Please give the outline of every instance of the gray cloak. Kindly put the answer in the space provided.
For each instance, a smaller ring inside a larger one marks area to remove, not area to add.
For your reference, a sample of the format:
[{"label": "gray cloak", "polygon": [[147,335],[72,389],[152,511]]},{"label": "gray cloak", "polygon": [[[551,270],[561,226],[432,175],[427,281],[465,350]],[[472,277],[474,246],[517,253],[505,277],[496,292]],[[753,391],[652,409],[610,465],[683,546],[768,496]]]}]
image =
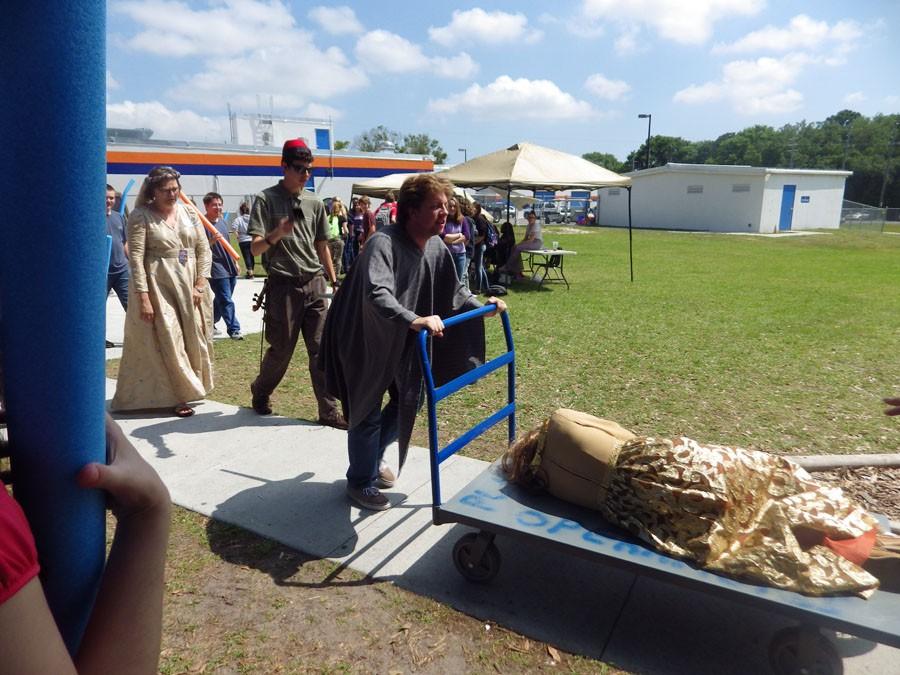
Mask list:
[{"label": "gray cloak", "polygon": [[[417,333],[409,329],[412,321],[419,317],[434,315],[445,317],[479,307],[481,303],[458,281],[451,254],[438,236],[430,238],[423,251],[409,238],[401,225],[391,225],[377,232],[366,241],[365,247],[333,300],[326,319],[319,356],[319,366],[325,371],[326,391],[340,400],[350,428],[355,427],[377,406],[392,383],[396,384],[400,396],[398,425],[401,469],[405,459],[421,397],[423,380],[416,342]],[[438,385],[484,362],[484,324],[480,318],[449,329],[443,337],[432,339],[433,372]]]}]

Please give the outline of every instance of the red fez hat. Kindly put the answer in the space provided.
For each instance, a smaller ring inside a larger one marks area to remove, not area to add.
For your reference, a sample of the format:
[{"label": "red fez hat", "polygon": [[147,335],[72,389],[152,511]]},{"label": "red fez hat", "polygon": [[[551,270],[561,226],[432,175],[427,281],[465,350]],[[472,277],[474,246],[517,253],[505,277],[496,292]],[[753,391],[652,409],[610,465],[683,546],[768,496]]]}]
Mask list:
[{"label": "red fez hat", "polygon": [[286,141],[283,145],[282,153],[289,151],[287,150],[303,148],[308,149],[308,145],[306,143],[303,139],[298,138],[296,139],[290,139]]}]

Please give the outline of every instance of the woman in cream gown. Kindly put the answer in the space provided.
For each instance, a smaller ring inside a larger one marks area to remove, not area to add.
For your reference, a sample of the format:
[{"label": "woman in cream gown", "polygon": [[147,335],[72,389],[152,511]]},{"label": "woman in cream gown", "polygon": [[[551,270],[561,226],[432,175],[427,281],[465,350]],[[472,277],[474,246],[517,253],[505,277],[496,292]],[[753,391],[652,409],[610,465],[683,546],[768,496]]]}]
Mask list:
[{"label": "woman in cream gown", "polygon": [[187,417],[195,412],[188,402],[203,399],[213,387],[211,352],[212,300],[207,280],[211,266],[211,254],[207,238],[197,217],[178,201],[180,189],[180,174],[170,167],[156,167],[147,175],[136,202],[136,207],[128,219],[128,246],[131,274],[123,351],[116,391],[110,408],[117,411],[167,407],[172,407],[176,416]]}]

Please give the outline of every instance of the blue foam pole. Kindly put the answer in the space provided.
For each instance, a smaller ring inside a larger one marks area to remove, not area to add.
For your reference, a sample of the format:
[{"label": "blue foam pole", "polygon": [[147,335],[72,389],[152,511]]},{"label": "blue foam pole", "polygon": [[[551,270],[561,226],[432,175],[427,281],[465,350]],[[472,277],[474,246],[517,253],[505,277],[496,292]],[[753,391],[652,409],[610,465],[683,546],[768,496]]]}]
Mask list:
[{"label": "blue foam pole", "polygon": [[7,218],[0,248],[0,337],[15,498],[23,505],[37,542],[44,590],[69,651],[75,652],[85,628],[103,568],[105,548],[104,494],[77,488],[75,474],[86,462],[105,460],[104,409],[105,402],[104,357],[105,293],[107,247],[104,204],[106,176],[105,147],[105,1],[99,0],[60,3],[26,2],[4,4],[0,35],[4,55],[0,62],[0,78],[6,94],[0,102],[0,193],[5,204],[17,204],[17,217]]},{"label": "blue foam pole", "polygon": [[123,216],[125,215],[127,197],[131,189],[135,182],[134,179],[129,179],[129,180],[121,195],[121,201],[119,210],[119,214]]}]

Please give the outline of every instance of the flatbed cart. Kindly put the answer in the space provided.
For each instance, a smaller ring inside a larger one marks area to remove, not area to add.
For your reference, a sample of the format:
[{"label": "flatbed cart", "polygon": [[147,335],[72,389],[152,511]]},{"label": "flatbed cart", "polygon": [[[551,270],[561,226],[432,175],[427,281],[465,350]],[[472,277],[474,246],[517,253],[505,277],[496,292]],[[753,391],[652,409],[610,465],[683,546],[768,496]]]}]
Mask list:
[{"label": "flatbed cart", "polygon": [[[445,504],[441,497],[440,464],[494,425],[506,420],[510,442],[515,438],[515,353],[508,313],[501,314],[507,351],[438,388],[434,385],[425,330],[419,334],[419,347],[426,387],[434,525],[458,523],[478,529],[462,536],[453,547],[453,563],[462,576],[471,582],[486,583],[498,573],[502,560],[494,538],[498,535],[516,537],[572,554],[691,589],[751,605],[797,621],[799,625],[776,632],[769,645],[769,663],[777,675],[840,675],[844,670],[836,649],[818,629],[828,628],[900,649],[900,578],[882,579],[882,587],[867,600],[854,596],[810,597],[794,592],[748,583],[705,571],[683,561],[660,553],[627,533],[605,522],[597,512],[561,501],[549,495],[534,495],[506,481],[498,459]],[[441,448],[437,436],[437,404],[454,393],[505,366],[507,370],[507,400],[501,408]],[[461,322],[484,316],[493,309],[487,306],[443,320],[446,330]]]}]

